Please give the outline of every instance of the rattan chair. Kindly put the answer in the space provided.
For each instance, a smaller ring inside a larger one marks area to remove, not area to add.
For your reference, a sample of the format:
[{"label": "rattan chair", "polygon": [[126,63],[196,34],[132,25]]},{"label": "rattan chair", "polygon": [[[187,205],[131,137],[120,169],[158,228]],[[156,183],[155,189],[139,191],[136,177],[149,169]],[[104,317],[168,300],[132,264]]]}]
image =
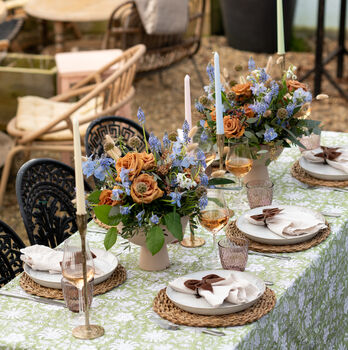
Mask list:
[{"label": "rattan chair", "polygon": [[14,278],[15,276],[23,271],[22,265],[22,261],[20,259],[20,249],[25,247],[24,243],[14,231],[14,230],[5,223],[0,220],[0,288]]},{"label": "rattan chair", "polygon": [[[116,139],[122,136],[123,141],[127,144],[129,140],[132,136],[137,136],[142,141],[141,145],[138,149],[139,152],[143,151],[145,147],[144,137],[142,127],[138,124],[131,120],[123,117],[117,116],[108,116],[99,118],[91,122],[86,132],[85,139],[85,145],[87,157],[93,154],[100,156],[104,153],[103,144],[104,136],[108,134],[114,139]],[[148,132],[145,131],[145,136],[148,141],[149,136]]]},{"label": "rattan chair", "polygon": [[189,24],[186,33],[177,35],[148,35],[145,31],[137,11],[135,1],[127,1],[115,9],[110,17],[106,34],[103,43],[103,48],[118,48],[125,49],[133,45],[140,43],[145,44],[147,49],[146,53],[138,64],[137,69],[137,73],[144,73],[163,70],[181,61],[186,58],[190,58],[203,86],[203,80],[195,62],[194,56],[198,51],[200,47],[205,8],[205,0],[190,0],[189,5]]},{"label": "rattan chair", "polygon": [[[76,210],[72,201],[75,197],[75,173],[73,168],[61,162],[51,159],[43,159],[34,159],[27,162],[21,167],[17,175],[16,182],[16,191],[17,199],[29,240],[31,244],[39,244],[48,246],[53,248],[62,242],[73,233],[77,231],[76,216]],[[90,187],[85,181],[85,191],[91,191]]]},{"label": "rattan chair", "polygon": [[[73,149],[72,118],[79,117],[81,138],[83,137],[90,122],[98,117],[115,114],[121,107],[128,103],[135,93],[133,82],[137,63],[145,51],[145,45],[138,45],[129,49],[101,69],[78,82],[68,91],[49,100],[30,96],[25,97],[20,100],[16,117],[11,120],[7,127],[8,133],[15,138],[15,144],[7,156],[2,174],[0,188],[0,207],[2,204],[13,157],[20,151],[42,150],[47,151],[71,152]],[[105,75],[113,65],[118,65],[118,69],[105,79]],[[78,102],[61,103],[71,101],[73,97]]]}]

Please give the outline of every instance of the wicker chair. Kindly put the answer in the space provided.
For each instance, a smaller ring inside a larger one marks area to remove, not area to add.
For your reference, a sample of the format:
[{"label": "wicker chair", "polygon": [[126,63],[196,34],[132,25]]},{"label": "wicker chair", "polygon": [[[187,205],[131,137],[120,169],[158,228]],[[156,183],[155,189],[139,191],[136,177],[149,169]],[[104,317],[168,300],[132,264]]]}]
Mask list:
[{"label": "wicker chair", "polygon": [[22,241],[16,233],[7,224],[0,220],[0,288],[14,278],[15,276],[23,271],[22,265],[22,261],[20,259],[20,249],[26,247]]},{"label": "wicker chair", "polygon": [[[136,69],[136,64],[145,51],[145,45],[138,45],[129,49],[98,71],[81,80],[68,91],[49,100],[30,96],[21,98],[17,112],[17,116],[10,121],[7,127],[8,134],[15,137],[15,144],[7,156],[2,174],[0,188],[0,207],[2,203],[13,158],[19,151],[43,150],[48,151],[70,152],[73,150],[72,118],[77,117],[80,123],[80,133],[83,138],[90,121],[102,116],[113,114],[132,99],[135,91],[132,85]],[[116,64],[120,66],[111,75],[105,78],[107,71]],[[72,97],[79,100],[73,103],[61,103],[71,101]]]},{"label": "wicker chair", "polygon": [[[17,199],[29,240],[31,244],[39,244],[49,246],[53,248],[62,242],[73,233],[77,231],[76,216],[76,211],[72,202],[75,197],[75,174],[74,169],[63,163],[52,159],[33,159],[24,164],[20,169],[17,175],[16,182],[16,191]],[[85,181],[85,187],[86,191],[91,191],[90,187]]]},{"label": "wicker chair", "polygon": [[136,6],[134,1],[127,1],[115,9],[110,17],[106,34],[103,44],[103,48],[118,48],[125,49],[136,44],[141,43],[146,45],[147,50],[137,67],[137,73],[145,73],[153,71],[160,71],[173,65],[181,61],[186,58],[190,58],[203,86],[203,80],[195,62],[194,56],[198,51],[200,47],[205,7],[205,0],[190,0],[189,5],[189,24],[186,33],[181,35],[148,35],[145,31],[137,11]]},{"label": "wicker chair", "polygon": [[[100,156],[104,153],[103,146],[103,140],[105,135],[109,134],[112,138],[116,139],[121,136],[126,144],[132,136],[138,136],[142,143],[138,151],[144,151],[145,147],[143,131],[141,126],[133,121],[123,117],[115,116],[109,116],[107,117],[102,117],[98,119],[91,122],[86,132],[85,139],[85,145],[87,157],[93,154]],[[145,130],[146,139],[149,139],[149,134]]]}]

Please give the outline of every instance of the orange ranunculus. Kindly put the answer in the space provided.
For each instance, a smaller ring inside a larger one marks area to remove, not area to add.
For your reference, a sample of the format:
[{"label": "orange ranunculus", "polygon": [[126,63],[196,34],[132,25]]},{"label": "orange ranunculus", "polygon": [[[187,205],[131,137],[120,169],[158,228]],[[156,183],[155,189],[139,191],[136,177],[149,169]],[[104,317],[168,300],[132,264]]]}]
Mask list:
[{"label": "orange ranunculus", "polygon": [[121,181],[121,179],[119,175],[121,171],[122,168],[126,169],[131,171],[128,173],[129,180],[131,181],[135,178],[134,177],[138,176],[140,172],[143,168],[144,163],[141,154],[142,153],[130,152],[123,157],[118,159],[116,163],[116,170],[118,175],[116,179],[116,181]]},{"label": "orange ranunculus", "polygon": [[225,116],[223,121],[224,127],[224,132],[226,137],[229,138],[239,138],[244,135],[245,127],[241,122],[240,119],[236,116],[231,115],[229,116]]},{"label": "orange ranunculus", "polygon": [[[146,174],[142,174],[135,178],[131,186],[131,196],[135,202],[139,204],[142,203],[148,204],[155,200],[155,199],[159,198],[163,196],[163,191],[159,188],[157,183],[153,176]],[[141,183],[146,184],[146,189],[143,191],[139,191],[141,186],[137,186]]]},{"label": "orange ranunculus", "polygon": [[250,98],[252,94],[251,88],[251,84],[248,82],[249,83],[238,84],[234,85],[231,89],[235,94],[235,100],[241,102]]},{"label": "orange ranunculus", "polygon": [[[114,200],[112,200],[112,190],[108,190],[106,189],[102,191],[99,197],[99,205],[109,205],[114,206],[118,205],[122,203],[122,200],[118,201]],[[114,189],[119,188],[118,186],[115,186]]]},{"label": "orange ranunculus", "polygon": [[294,80],[287,80],[286,83],[288,91],[291,92],[296,90],[300,88],[301,88],[305,91],[307,91],[307,86],[305,84],[298,82],[300,81]]},{"label": "orange ranunculus", "polygon": [[213,121],[216,121],[216,112],[215,107],[210,113],[210,115]]},{"label": "orange ranunculus", "polygon": [[144,170],[148,170],[153,169],[156,165],[155,158],[153,154],[151,153],[142,152],[141,155],[141,157],[143,161],[143,168]]},{"label": "orange ranunculus", "polygon": [[244,106],[244,114],[249,118],[253,118],[255,114],[253,110],[249,107],[249,104],[245,105]]}]

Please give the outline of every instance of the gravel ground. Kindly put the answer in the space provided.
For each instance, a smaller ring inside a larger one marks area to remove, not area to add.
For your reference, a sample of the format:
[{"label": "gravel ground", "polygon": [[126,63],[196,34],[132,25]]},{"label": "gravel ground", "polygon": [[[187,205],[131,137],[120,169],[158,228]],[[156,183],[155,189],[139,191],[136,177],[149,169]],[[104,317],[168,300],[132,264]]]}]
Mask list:
[{"label": "gravel ground", "polygon": [[[156,73],[136,82],[136,95],[132,103],[133,117],[136,122],[136,110],[140,105],[146,114],[146,126],[148,131],[152,131],[158,136],[162,136],[165,130],[170,131],[174,130],[181,126],[184,120],[184,76],[188,73],[191,77],[191,90],[192,100],[197,98],[202,94],[203,89],[191,61],[187,60],[162,73],[162,78]],[[206,83],[208,81],[205,72],[206,65],[212,58],[212,51],[218,51],[221,59],[220,66],[226,68],[230,73],[230,79],[238,79],[239,75],[246,72],[248,58],[252,55],[258,66],[265,66],[269,55],[239,51],[228,46],[225,37],[208,37],[203,39],[202,46],[195,58],[200,71]],[[312,118],[322,121],[324,130],[348,132],[348,104],[330,84],[324,77],[321,91],[331,96],[328,100],[316,101],[312,104]],[[4,208],[0,210],[0,218],[13,227],[28,245],[26,232],[20,215],[15,194],[15,189],[14,185],[16,172],[25,159],[19,156],[13,169],[13,175],[10,179],[4,203]],[[291,63],[298,67],[299,77],[314,66],[314,54],[289,52],[287,56],[287,64]],[[335,41],[326,38],[326,53],[331,52],[335,47]],[[348,77],[340,79],[341,87],[348,92]],[[336,67],[335,62],[331,62],[326,68],[334,75]],[[241,73],[234,70],[235,65],[242,65],[244,69]],[[305,81],[313,90],[313,76]],[[44,154],[35,154],[31,157],[42,157]],[[199,118],[194,112],[194,120]],[[51,154],[53,158],[58,155]],[[347,67],[348,57],[345,62]]]}]

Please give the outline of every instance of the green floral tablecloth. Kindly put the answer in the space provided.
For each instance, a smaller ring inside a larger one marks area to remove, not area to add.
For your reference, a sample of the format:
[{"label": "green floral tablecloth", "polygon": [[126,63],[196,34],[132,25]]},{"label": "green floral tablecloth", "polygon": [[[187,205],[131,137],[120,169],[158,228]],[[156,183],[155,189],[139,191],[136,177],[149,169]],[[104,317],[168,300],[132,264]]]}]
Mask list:
[{"label": "green floral tablecloth", "polygon": [[[324,189],[310,189],[291,177],[289,171],[291,164],[300,157],[297,148],[285,149],[280,158],[270,166],[271,179],[275,184],[274,203],[299,205],[319,210],[333,211],[342,210],[342,216],[338,218],[327,218],[332,228],[332,235],[320,245],[304,252],[286,254],[293,258],[289,261],[249,255],[247,269],[261,278],[275,282],[272,288],[278,297],[275,309],[258,321],[248,325],[223,329],[227,336],[221,337],[202,334],[195,328],[183,327],[177,331],[168,331],[160,328],[151,320],[156,316],[152,310],[152,302],[157,292],[175,277],[195,271],[211,269],[216,267],[211,264],[212,242],[211,236],[203,230],[196,234],[205,238],[208,244],[200,248],[188,249],[172,243],[169,247],[171,266],[168,270],[158,272],[143,272],[137,266],[139,247],[133,246],[131,252],[123,251],[120,239],[111,251],[116,254],[123,253],[118,257],[127,270],[128,278],[123,285],[105,294],[94,298],[91,317],[93,322],[105,327],[105,335],[101,338],[89,341],[76,340],[70,332],[78,321],[76,315],[63,308],[0,296],[0,349],[116,349],[121,350],[144,349],[274,349],[347,349],[348,335],[347,327],[348,295],[347,253],[348,249],[348,194]],[[348,144],[348,134],[325,132],[322,137],[324,145]],[[90,246],[102,247],[104,234],[93,232],[98,226],[90,222],[88,236]],[[2,289],[22,293],[18,277]],[[229,203],[233,208],[233,193],[228,192]]]}]

